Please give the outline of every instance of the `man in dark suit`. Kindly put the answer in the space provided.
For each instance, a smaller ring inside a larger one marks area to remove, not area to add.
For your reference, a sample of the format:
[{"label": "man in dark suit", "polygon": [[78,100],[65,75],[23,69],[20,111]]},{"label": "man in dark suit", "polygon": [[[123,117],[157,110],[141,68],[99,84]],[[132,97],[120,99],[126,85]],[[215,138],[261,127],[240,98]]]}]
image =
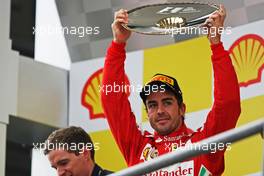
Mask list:
[{"label": "man in dark suit", "polygon": [[47,155],[52,167],[57,170],[58,176],[103,176],[113,173],[110,171],[102,169],[99,165],[97,165],[94,159],[95,151],[97,149],[99,149],[99,146],[95,145],[92,141],[90,137],[82,128],[78,127],[71,126],[71,127],[59,129],[51,133],[45,143],[44,154]]}]

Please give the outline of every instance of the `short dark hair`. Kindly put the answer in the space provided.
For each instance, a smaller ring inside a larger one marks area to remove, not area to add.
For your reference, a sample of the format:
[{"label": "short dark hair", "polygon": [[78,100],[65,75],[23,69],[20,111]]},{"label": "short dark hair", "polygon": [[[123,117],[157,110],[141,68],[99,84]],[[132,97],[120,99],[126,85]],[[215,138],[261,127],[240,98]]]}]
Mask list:
[{"label": "short dark hair", "polygon": [[[94,145],[89,134],[82,129],[83,128],[73,126],[69,126],[71,127],[63,128],[59,129],[52,132],[49,136],[45,142],[45,146],[44,153],[46,155],[51,151],[53,150],[60,149],[61,145],[72,146],[70,145],[75,145],[75,147],[68,147],[65,149],[64,147],[63,149],[71,153],[74,153],[79,156],[80,150],[77,146],[81,144],[92,146],[89,149],[91,153],[91,158],[94,162],[94,156],[95,154],[94,149]],[[53,148],[50,147],[52,144]]]}]

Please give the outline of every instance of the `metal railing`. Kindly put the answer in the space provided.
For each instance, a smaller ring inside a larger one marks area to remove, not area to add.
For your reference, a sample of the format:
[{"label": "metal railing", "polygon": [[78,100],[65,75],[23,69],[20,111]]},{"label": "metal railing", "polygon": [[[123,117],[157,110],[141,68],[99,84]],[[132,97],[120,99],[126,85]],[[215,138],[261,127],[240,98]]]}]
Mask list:
[{"label": "metal railing", "polygon": [[[217,144],[221,143],[224,144],[238,141],[244,138],[254,135],[258,133],[262,134],[263,138],[264,130],[264,118],[261,119],[248,124],[219,134],[206,139],[187,147],[188,148],[178,148],[176,152],[172,152],[163,155],[152,160],[135,165],[110,175],[108,176],[134,176],[143,175],[171,165],[177,163],[182,162],[187,159],[206,153],[209,153],[211,150],[207,147],[211,144]],[[264,161],[262,166],[264,174]],[[264,151],[263,153],[263,161],[264,159]],[[203,150],[207,148],[209,150]]]}]

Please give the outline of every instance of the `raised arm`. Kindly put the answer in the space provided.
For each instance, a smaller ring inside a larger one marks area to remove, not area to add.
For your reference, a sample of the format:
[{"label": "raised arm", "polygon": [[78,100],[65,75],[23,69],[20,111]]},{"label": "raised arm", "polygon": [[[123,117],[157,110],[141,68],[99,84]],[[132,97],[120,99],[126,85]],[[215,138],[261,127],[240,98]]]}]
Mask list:
[{"label": "raised arm", "polygon": [[[203,128],[205,137],[208,137],[227,130],[235,127],[237,121],[241,111],[240,106],[240,96],[238,82],[237,77],[228,52],[224,50],[222,42],[220,40],[221,36],[220,32],[213,36],[210,32],[208,37],[211,44],[212,56],[212,61],[214,76],[214,103],[212,109],[209,114]],[[210,30],[213,26],[217,30],[223,26],[226,15],[226,12],[223,6],[220,6],[220,9],[209,18],[206,23],[207,23]]]},{"label": "raised arm", "polygon": [[132,158],[138,153],[138,149],[137,144],[140,143],[143,138],[140,132],[137,127],[135,116],[131,110],[130,104],[128,100],[127,94],[121,90],[120,92],[113,91],[114,86],[120,86],[124,85],[125,81],[125,75],[124,64],[126,55],[125,50],[125,43],[129,37],[131,32],[125,29],[120,23],[127,23],[127,12],[124,10],[120,10],[115,13],[115,19],[112,25],[112,29],[114,38],[107,52],[105,62],[103,73],[103,90],[101,93],[102,105],[112,133],[121,151],[124,156],[127,163],[132,165]]}]

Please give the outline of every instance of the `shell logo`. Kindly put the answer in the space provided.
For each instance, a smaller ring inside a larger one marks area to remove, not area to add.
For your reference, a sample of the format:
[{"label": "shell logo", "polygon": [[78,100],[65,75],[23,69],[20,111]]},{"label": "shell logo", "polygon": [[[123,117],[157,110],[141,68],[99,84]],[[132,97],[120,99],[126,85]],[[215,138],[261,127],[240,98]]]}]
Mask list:
[{"label": "shell logo", "polygon": [[146,147],[148,148],[145,148],[143,152],[142,151],[144,159],[147,160],[149,153],[151,148],[150,147]]},{"label": "shell logo", "polygon": [[[82,92],[81,99],[81,104],[86,108],[87,108],[90,113],[90,119],[105,118],[102,106],[100,95],[101,87],[103,72],[103,68],[102,68],[98,70],[91,75],[86,82]],[[130,85],[129,80],[127,76],[125,76],[125,85]],[[130,91],[126,89],[128,96],[130,95]]]},{"label": "shell logo", "polygon": [[262,71],[264,68],[264,40],[261,36],[254,34],[250,34],[243,36],[234,42],[232,46],[231,46],[229,50],[231,59],[232,59],[233,64],[238,77],[238,80],[240,87],[246,87],[252,84],[257,83],[261,81],[261,75]]}]

